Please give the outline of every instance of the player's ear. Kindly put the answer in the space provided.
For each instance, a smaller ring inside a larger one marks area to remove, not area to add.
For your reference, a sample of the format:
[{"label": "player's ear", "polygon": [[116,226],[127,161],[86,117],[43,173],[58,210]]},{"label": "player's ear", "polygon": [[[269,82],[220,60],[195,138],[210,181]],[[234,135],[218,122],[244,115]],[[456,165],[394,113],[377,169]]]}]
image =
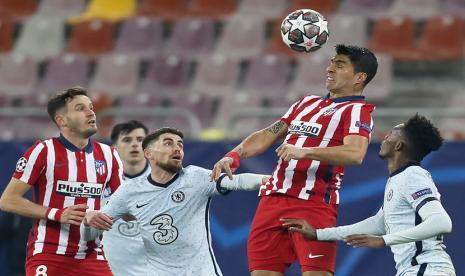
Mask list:
[{"label": "player's ear", "polygon": [[394,150],[397,151],[402,151],[405,147],[406,146],[404,141],[397,141],[394,146]]},{"label": "player's ear", "polygon": [[358,84],[364,85],[365,81],[367,78],[367,74],[364,72],[359,72],[355,74],[355,83]]},{"label": "player's ear", "polygon": [[54,118],[56,123],[59,127],[63,127],[67,126],[66,121],[64,115],[57,112]]},{"label": "player's ear", "polygon": [[149,160],[151,160],[153,157],[153,153],[149,148],[145,148],[147,149],[144,149],[144,157]]}]

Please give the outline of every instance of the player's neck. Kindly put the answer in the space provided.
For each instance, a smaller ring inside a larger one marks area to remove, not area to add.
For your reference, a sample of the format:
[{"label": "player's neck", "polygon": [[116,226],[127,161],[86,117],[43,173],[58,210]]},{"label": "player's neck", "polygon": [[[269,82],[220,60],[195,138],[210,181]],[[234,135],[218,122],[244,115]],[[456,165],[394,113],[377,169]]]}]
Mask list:
[{"label": "player's neck", "polygon": [[346,91],[335,91],[331,92],[330,90],[330,98],[333,99],[342,97],[353,96],[361,96],[363,91],[364,90],[356,90],[358,91],[353,90],[350,90]]},{"label": "player's neck", "polygon": [[176,173],[169,172],[160,168],[153,168],[152,166],[151,174],[151,178],[155,181],[160,184],[165,184],[169,182],[176,174]]},{"label": "player's neck", "polygon": [[412,162],[413,161],[409,159],[402,155],[397,155],[387,160],[388,162],[388,166],[389,174],[391,174],[396,171],[400,168],[406,166],[407,164]]},{"label": "player's neck", "polygon": [[124,174],[130,176],[134,176],[139,174],[144,171],[144,170],[146,166],[146,161],[139,162],[135,164],[126,162],[123,159],[123,170]]},{"label": "player's neck", "polygon": [[80,149],[82,149],[86,147],[89,141],[89,137],[85,138],[81,136],[71,133],[64,131],[60,132],[63,136],[65,138],[75,146]]}]

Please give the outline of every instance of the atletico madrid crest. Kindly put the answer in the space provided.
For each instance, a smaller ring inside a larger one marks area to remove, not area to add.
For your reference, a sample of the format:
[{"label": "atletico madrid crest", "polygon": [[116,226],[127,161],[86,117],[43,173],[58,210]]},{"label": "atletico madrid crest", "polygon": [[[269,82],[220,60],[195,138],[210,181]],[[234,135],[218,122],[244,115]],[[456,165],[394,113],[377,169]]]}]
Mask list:
[{"label": "atletico madrid crest", "polygon": [[95,160],[95,164],[96,172],[100,175],[104,175],[106,171],[105,165],[105,161],[101,160]]}]

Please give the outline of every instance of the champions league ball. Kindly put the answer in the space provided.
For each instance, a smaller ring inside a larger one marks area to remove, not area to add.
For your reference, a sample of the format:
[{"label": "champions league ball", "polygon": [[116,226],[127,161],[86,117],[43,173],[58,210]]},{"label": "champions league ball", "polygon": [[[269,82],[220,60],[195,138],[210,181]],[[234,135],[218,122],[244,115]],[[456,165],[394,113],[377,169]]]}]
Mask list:
[{"label": "champions league ball", "polygon": [[328,22],[319,12],[309,9],[300,9],[291,13],[282,21],[281,28],[281,33],[284,43],[290,48],[299,52],[312,52],[318,50],[325,44],[329,37]]}]

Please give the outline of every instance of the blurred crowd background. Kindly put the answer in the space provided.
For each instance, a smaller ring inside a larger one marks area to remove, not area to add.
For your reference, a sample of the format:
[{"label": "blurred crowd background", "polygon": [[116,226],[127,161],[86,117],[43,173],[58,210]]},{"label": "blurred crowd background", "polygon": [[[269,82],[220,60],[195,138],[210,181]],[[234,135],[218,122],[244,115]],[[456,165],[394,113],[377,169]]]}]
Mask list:
[{"label": "blurred crowd background", "polygon": [[[77,85],[88,88],[95,102],[100,125],[100,137],[106,138],[113,122],[139,118],[152,129],[165,125],[171,125],[184,130],[192,139],[237,139],[278,119],[294,101],[307,94],[325,95],[325,69],[337,43],[346,43],[368,47],[377,54],[380,66],[378,74],[365,90],[368,101],[376,103],[374,139],[379,139],[395,124],[417,112],[432,118],[447,139],[465,139],[465,65],[464,60],[465,38],[465,0],[137,0],[0,0],[0,140],[32,139],[56,135],[56,129],[47,117],[44,105],[50,95],[64,88]],[[285,15],[298,8],[310,8],[321,12],[329,21],[330,39],[321,50],[308,54],[293,52],[282,42],[279,27]]]}]

